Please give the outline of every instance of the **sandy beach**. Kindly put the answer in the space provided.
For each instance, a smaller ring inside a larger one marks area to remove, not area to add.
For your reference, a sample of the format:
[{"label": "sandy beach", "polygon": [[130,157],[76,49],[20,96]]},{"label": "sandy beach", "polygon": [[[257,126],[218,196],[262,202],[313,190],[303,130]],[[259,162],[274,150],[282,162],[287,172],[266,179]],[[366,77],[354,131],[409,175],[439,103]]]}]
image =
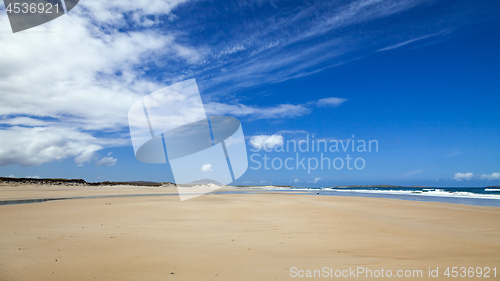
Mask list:
[{"label": "sandy beach", "polygon": [[[357,276],[301,278],[297,275],[328,269],[333,274],[358,267],[373,271],[388,270],[395,274],[400,270],[422,270],[422,277],[401,279],[432,280],[454,279],[443,276],[446,267],[500,268],[500,208],[374,198],[318,196],[278,193],[252,194],[209,194],[181,203],[173,188],[143,187],[72,187],[26,186],[0,186],[0,199],[4,200],[80,196],[132,194],[172,194],[163,196],[117,197],[62,200],[39,203],[0,206],[0,281],[15,280],[273,280],[316,279],[371,280],[364,273]],[[490,272],[490,278],[457,278],[461,280],[500,280]],[[438,270],[439,278],[428,277],[429,268]],[[372,277],[379,280],[398,278]]]}]

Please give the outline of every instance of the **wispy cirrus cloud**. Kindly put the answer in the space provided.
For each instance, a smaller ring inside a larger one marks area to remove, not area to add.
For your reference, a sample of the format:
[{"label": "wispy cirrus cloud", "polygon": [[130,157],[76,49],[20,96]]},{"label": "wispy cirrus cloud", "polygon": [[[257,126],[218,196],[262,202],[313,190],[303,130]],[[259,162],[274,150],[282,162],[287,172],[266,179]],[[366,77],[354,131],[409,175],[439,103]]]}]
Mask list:
[{"label": "wispy cirrus cloud", "polygon": [[263,119],[286,118],[302,116],[310,113],[310,109],[306,105],[281,104],[274,106],[252,106],[241,104],[210,103],[205,105],[208,114],[213,115],[222,115],[241,116],[248,117],[252,119]]},{"label": "wispy cirrus cloud", "polygon": [[399,48],[405,46],[427,39],[451,33],[453,30],[449,28],[447,28],[443,30],[435,33],[422,36],[421,36],[417,38],[407,40],[403,42],[379,49],[377,52],[387,51]]},{"label": "wispy cirrus cloud", "polygon": [[[448,3],[449,9],[440,14],[428,13],[429,16],[405,20],[401,17],[410,16],[414,8],[431,9],[433,5],[440,5],[442,1],[431,3],[427,0],[405,1],[358,0],[347,2],[329,1],[307,2],[296,1],[293,6],[283,0],[274,3],[247,1],[243,4],[227,7],[224,14],[209,12],[210,20],[201,15],[196,21],[205,26],[205,30],[214,30],[207,39],[200,43],[195,40],[190,41],[192,45],[202,47],[206,50],[203,64],[191,68],[189,72],[203,79],[202,87],[215,95],[222,95],[242,89],[268,83],[275,83],[314,74],[321,70],[337,66],[381,50],[386,51],[414,43],[444,40],[454,29],[466,24],[467,12],[455,13],[460,5]],[[251,9],[259,13],[260,17],[245,17],[244,22],[240,21],[242,9]],[[216,28],[212,26],[215,22],[227,22],[222,27]],[[227,52],[235,46],[239,46],[237,52]],[[198,35],[200,32],[187,32],[191,35]],[[391,29],[386,28],[389,22]],[[208,19],[214,23],[206,23]]]},{"label": "wispy cirrus cloud", "polygon": [[330,97],[329,98],[325,98],[315,101],[308,102],[303,104],[280,104],[272,106],[251,106],[238,103],[234,104],[229,104],[212,102],[204,105],[208,115],[228,115],[242,117],[247,117],[254,120],[261,119],[273,119],[292,118],[310,114],[315,107],[336,107],[348,101],[346,98]]},{"label": "wispy cirrus cloud", "polygon": [[276,133],[280,135],[287,134],[309,134],[309,132],[304,130],[281,130]]},{"label": "wispy cirrus cloud", "polygon": [[327,97],[329,98],[324,98],[317,101],[316,104],[319,107],[326,107],[335,106],[339,106],[344,103],[348,101],[348,100],[344,98],[332,97]]}]

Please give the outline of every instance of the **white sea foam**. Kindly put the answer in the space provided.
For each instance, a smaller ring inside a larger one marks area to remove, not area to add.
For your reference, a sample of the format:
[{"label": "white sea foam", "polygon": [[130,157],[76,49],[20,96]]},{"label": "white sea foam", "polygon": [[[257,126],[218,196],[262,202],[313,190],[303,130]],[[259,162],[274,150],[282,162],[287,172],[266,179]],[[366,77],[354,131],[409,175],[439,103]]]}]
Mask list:
[{"label": "white sea foam", "polygon": [[426,196],[450,197],[457,198],[465,198],[488,199],[493,199],[500,200],[500,195],[492,194],[480,194],[468,192],[454,192],[446,191],[442,189],[429,190],[425,192],[418,190],[378,190],[356,189],[338,189],[334,191],[341,192],[354,192],[363,193],[382,194],[403,195]]},{"label": "white sea foam", "polygon": [[[436,188],[430,188],[410,190],[391,190],[369,189],[335,188],[303,188],[284,187],[270,186],[266,186],[264,187],[259,187],[260,189],[269,190],[292,191],[312,191],[316,192],[320,191],[337,192],[349,192],[364,193],[377,194],[400,195],[425,196],[460,198],[490,199],[500,200],[500,194],[481,194],[469,192],[461,191],[448,191],[444,189]],[[500,191],[500,189],[485,189],[485,191]]]}]

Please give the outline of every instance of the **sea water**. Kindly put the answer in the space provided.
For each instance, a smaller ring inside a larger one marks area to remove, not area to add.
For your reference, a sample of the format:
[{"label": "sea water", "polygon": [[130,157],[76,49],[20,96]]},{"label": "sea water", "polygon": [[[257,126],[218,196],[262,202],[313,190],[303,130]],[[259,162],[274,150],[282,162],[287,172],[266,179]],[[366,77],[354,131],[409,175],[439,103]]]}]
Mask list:
[{"label": "sea water", "polygon": [[337,187],[315,188],[295,188],[273,187],[266,187],[265,189],[270,190],[294,192],[299,192],[314,195],[339,196],[353,196],[397,199],[419,201],[453,203],[484,206],[491,206],[500,207],[500,188],[474,187],[456,187],[436,188],[424,187],[420,188],[412,187],[358,187],[354,188],[350,187]]}]

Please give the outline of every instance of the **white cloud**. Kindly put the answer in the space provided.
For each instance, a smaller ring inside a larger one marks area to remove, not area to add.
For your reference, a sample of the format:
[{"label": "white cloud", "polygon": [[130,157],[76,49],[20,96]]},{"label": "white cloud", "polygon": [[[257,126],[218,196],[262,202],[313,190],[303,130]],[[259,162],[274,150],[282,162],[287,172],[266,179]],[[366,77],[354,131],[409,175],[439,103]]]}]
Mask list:
[{"label": "white cloud", "polygon": [[254,149],[259,150],[263,149],[267,150],[271,150],[275,147],[282,146],[284,142],[284,138],[280,135],[256,135],[251,137],[249,143]]},{"label": "white cloud", "polygon": [[483,174],[479,176],[480,179],[487,180],[500,180],[500,173],[496,172],[495,172],[491,174]]},{"label": "white cloud", "polygon": [[97,161],[96,165],[99,166],[103,166],[107,167],[116,165],[117,161],[117,159],[108,155],[108,157],[104,157]]},{"label": "white cloud", "polygon": [[[350,33],[355,29],[349,27],[409,10],[424,1],[374,0],[359,0],[346,3],[334,1],[320,1],[303,4],[263,17],[249,18],[226,28],[217,28],[205,37],[218,39],[199,42],[199,36],[192,36],[190,28],[219,23],[218,14],[225,16],[240,15],[245,9],[258,10],[262,5],[227,5],[228,13],[204,13],[196,8],[183,15],[174,15],[175,9],[189,0],[90,0],[81,2],[69,14],[25,32],[0,36],[0,106],[0,115],[4,116],[0,122],[7,125],[0,127],[1,139],[21,130],[16,126],[27,127],[22,132],[29,135],[33,129],[44,129],[43,140],[53,139],[59,142],[44,145],[51,148],[50,153],[43,150],[47,155],[38,155],[41,140],[28,139],[23,135],[15,136],[22,140],[19,145],[12,142],[0,149],[0,165],[35,165],[71,157],[80,164],[94,158],[95,152],[107,146],[115,145],[118,141],[98,137],[103,132],[122,132],[127,130],[127,113],[130,106],[140,97],[162,88],[167,84],[195,77],[202,82],[206,91],[221,96],[238,89],[283,81],[312,74],[350,60],[342,56],[353,51],[375,49],[395,43],[387,31],[359,29],[366,37]],[[221,102],[207,105],[219,114],[250,117],[255,119],[300,117],[310,113],[313,107],[322,105],[316,102],[296,105],[290,104],[263,107],[240,104],[225,104]],[[323,105],[335,106],[343,103],[342,98],[324,98]],[[9,24],[6,14],[0,17],[0,27],[7,31]],[[433,22],[412,33],[415,37],[427,31]],[[179,29],[167,23],[176,19],[182,20]],[[144,77],[155,67],[159,77]],[[128,136],[123,134],[119,143],[125,143]],[[54,132],[54,136],[49,136],[47,132]],[[4,151],[15,152],[11,156]]]},{"label": "white cloud", "polygon": [[[74,157],[76,163],[80,165],[95,158],[95,153],[106,146],[128,143],[128,136],[124,133],[120,140],[93,136],[100,132],[118,132],[128,130],[127,113],[130,106],[143,95],[164,87],[144,77],[144,70],[136,67],[149,63],[155,63],[154,59],[166,55],[173,61],[192,63],[200,59],[201,55],[191,47],[178,44],[174,35],[156,30],[139,30],[122,32],[121,28],[130,24],[123,14],[131,11],[138,20],[148,25],[146,15],[168,15],[174,7],[185,1],[175,0],[112,0],[107,1],[82,1],[67,15],[23,33],[0,36],[1,53],[0,86],[0,124],[8,125],[0,127],[0,138],[2,142],[0,149],[0,165],[37,165],[70,157]],[[113,165],[117,159],[109,157],[98,160],[98,164]],[[8,17],[0,16],[0,26],[9,27]]]},{"label": "white cloud", "polygon": [[309,182],[313,183],[317,183],[323,179],[319,177],[318,177],[316,178],[312,181]]},{"label": "white cloud", "polygon": [[281,130],[277,132],[278,135],[289,134],[308,134],[310,133],[304,130]]},{"label": "white cloud", "polygon": [[347,99],[335,97],[330,97],[328,98],[324,98],[317,101],[317,106],[321,107],[332,106],[338,106],[346,102],[347,100]]},{"label": "white cloud", "polygon": [[213,171],[213,167],[212,164],[205,164],[201,167],[201,171],[204,172],[211,172]]},{"label": "white cloud", "polygon": [[473,173],[457,173],[455,174],[454,179],[458,181],[467,180],[467,181],[473,179],[475,176],[477,179],[484,180],[500,180],[500,173],[496,172],[493,173],[489,174],[486,174],[476,175]]},{"label": "white cloud", "polygon": [[275,106],[265,107],[251,106],[240,104],[207,103],[205,106],[207,113],[214,115],[222,115],[243,116],[247,116],[254,119],[263,119],[286,118],[302,116],[310,113],[310,109],[305,105],[280,104]]},{"label": "white cloud", "polygon": [[404,42],[399,43],[383,48],[376,51],[378,52],[387,51],[399,48],[415,42],[416,42],[433,37],[449,33],[451,32],[451,29],[447,28],[445,29],[440,31],[432,34],[430,34],[416,38],[404,41]]},{"label": "white cloud", "polygon": [[[88,10],[89,14],[95,21],[106,22],[111,25],[124,24],[124,13],[133,12],[136,16],[159,15],[169,15],[173,8],[186,1],[184,0],[115,0],[101,1],[95,0],[93,1],[81,1],[77,8],[83,8]],[[76,8],[69,13],[71,14],[77,11]]]},{"label": "white cloud", "polygon": [[231,47],[227,47],[225,50],[221,51],[219,55],[228,55],[236,53],[242,51],[246,49],[243,45],[239,44],[238,44]]},{"label": "white cloud", "polygon": [[295,183],[299,183],[300,181],[300,180],[296,178],[296,180],[295,178],[293,182]]},{"label": "white cloud", "polygon": [[87,133],[84,133],[72,128],[52,127],[41,127],[29,128],[16,126],[5,130],[0,130],[0,138],[2,141],[0,148],[0,166],[13,165],[32,166],[54,161],[62,160],[68,157],[74,157],[75,163],[82,164],[93,159],[95,153],[103,148],[103,144],[108,141],[98,139]]},{"label": "white cloud", "polygon": [[176,52],[174,39],[172,36],[156,34],[152,32],[137,32],[121,33],[115,30],[108,30],[95,34],[95,27],[88,19],[68,16],[59,18],[60,24],[48,24],[39,27],[54,32],[40,35],[8,36],[0,37],[2,48],[0,60],[6,67],[0,73],[0,89],[1,115],[17,115],[51,117],[59,121],[77,123],[85,129],[96,130],[126,126],[126,114],[130,105],[138,99],[140,95],[161,87],[141,77],[141,73],[134,70],[135,66],[143,62],[150,56],[165,52]]},{"label": "white cloud", "polygon": [[454,179],[458,181],[462,181],[464,180],[468,181],[472,179],[474,177],[474,173],[457,173],[454,175]]},{"label": "white cloud", "polygon": [[13,126],[16,125],[26,126],[30,127],[41,126],[45,126],[50,124],[50,122],[44,121],[39,119],[27,117],[18,117],[10,118],[2,117],[0,120],[0,124],[4,124]]},{"label": "white cloud", "polygon": [[[347,101],[347,99],[335,97],[330,97],[297,105],[289,104],[280,104],[273,106],[251,106],[238,103],[236,104],[227,104],[215,102],[204,104],[208,114],[213,115],[222,115],[243,116],[255,119],[266,119],[287,118],[291,118],[306,115],[312,112],[312,108],[315,107],[338,106]],[[300,131],[284,131],[288,133],[295,133]],[[299,132],[305,132],[304,130]]]}]

